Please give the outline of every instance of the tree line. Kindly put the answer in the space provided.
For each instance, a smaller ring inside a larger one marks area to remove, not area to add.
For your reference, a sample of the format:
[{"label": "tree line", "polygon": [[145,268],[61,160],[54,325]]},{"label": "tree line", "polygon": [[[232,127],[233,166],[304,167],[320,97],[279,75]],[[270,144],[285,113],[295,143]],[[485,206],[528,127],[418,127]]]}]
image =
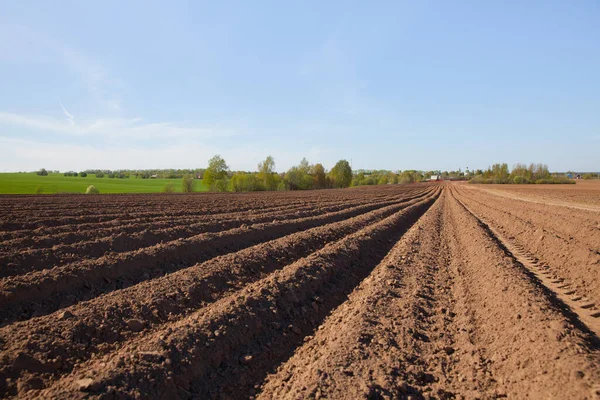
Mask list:
[{"label": "tree line", "polygon": [[[252,172],[240,171],[232,172],[223,158],[219,155],[216,155],[209,160],[208,166],[203,173],[203,183],[209,186],[212,191],[225,192],[225,191],[238,192],[254,191],[301,190],[337,188],[350,187],[353,176],[351,166],[347,160],[339,160],[332,169],[328,172],[321,163],[312,164],[304,157],[298,165],[291,167],[286,173],[276,173],[275,168],[275,161],[273,157],[269,156],[257,165],[257,171]],[[194,191],[193,182],[193,177],[186,175],[182,179],[183,191],[188,192]]]},{"label": "tree line", "polygon": [[571,184],[576,183],[564,174],[554,173],[550,173],[547,165],[539,163],[537,164],[532,163],[528,165],[516,163],[510,171],[507,163],[498,163],[491,166],[486,170],[482,171],[477,171],[475,175],[470,179],[470,183],[491,184],[505,184],[509,183],[518,184],[545,184],[562,183]]}]

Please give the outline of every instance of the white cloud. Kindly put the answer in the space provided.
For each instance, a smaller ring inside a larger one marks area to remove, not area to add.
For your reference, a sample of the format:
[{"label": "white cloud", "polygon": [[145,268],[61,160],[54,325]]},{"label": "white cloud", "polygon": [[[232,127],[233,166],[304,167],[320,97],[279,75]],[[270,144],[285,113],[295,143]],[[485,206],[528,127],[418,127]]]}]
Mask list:
[{"label": "white cloud", "polygon": [[4,124],[46,132],[51,132],[62,135],[73,136],[85,136],[100,135],[104,137],[113,137],[125,139],[153,139],[192,138],[197,139],[215,137],[229,137],[239,134],[236,130],[217,126],[200,127],[196,126],[186,126],[169,122],[151,123],[144,123],[142,118],[102,118],[75,124],[74,117],[63,107],[67,120],[59,119],[53,117],[24,115],[5,112],[0,112],[0,125]]},{"label": "white cloud", "polygon": [[59,103],[70,125],[73,126],[75,125],[74,117],[73,115],[69,113],[60,100],[59,99]]},{"label": "white cloud", "polygon": [[306,148],[299,146],[293,150],[271,146],[264,146],[257,144],[246,146],[222,146],[207,144],[199,141],[189,140],[178,143],[165,145],[158,148],[148,148],[137,146],[105,147],[63,143],[59,144],[0,136],[0,147],[11,149],[10,153],[0,159],[0,171],[30,171],[42,168],[57,170],[112,169],[190,168],[204,167],[213,155],[218,154],[223,156],[232,170],[256,170],[258,163],[268,155],[275,157],[277,171],[284,171],[296,164],[305,156],[312,162],[322,162],[326,168],[331,168],[336,160],[328,160],[333,156],[327,151],[317,147]]}]

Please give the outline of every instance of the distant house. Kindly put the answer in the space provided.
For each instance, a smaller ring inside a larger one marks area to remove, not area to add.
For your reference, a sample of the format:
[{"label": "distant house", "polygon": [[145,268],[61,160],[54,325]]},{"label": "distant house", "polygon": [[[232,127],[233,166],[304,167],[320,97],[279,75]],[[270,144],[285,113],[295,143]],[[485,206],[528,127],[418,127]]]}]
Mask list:
[{"label": "distant house", "polygon": [[158,175],[156,174],[154,174],[149,177],[152,179],[157,179],[158,177]]},{"label": "distant house", "polygon": [[428,180],[433,181],[438,181],[440,180],[440,176],[438,175],[431,175],[430,179]]}]

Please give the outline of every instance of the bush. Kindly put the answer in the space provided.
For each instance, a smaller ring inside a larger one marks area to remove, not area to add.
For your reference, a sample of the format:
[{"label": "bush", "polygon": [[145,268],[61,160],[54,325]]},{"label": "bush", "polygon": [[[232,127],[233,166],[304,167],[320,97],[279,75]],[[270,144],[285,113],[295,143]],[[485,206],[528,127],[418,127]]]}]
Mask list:
[{"label": "bush", "polygon": [[103,172],[99,172],[95,174],[96,178],[102,178],[104,177],[104,173]]},{"label": "bush", "polygon": [[87,177],[87,173],[85,172],[81,172],[80,171],[79,176],[84,178]]},{"label": "bush", "polygon": [[221,179],[213,181],[212,185],[210,186],[212,191],[222,192],[226,192],[228,188],[229,184],[229,180],[226,178],[225,179]]},{"label": "bush", "polygon": [[162,193],[173,193],[175,192],[174,187],[175,186],[171,183],[167,183],[162,189]]},{"label": "bush", "polygon": [[477,175],[469,180],[469,183],[472,184],[490,184],[497,183],[494,179],[488,178],[490,179],[483,178],[483,176],[481,175]]},{"label": "bush", "polygon": [[260,179],[256,174],[249,174],[242,172],[238,172],[229,180],[229,185],[230,191],[236,192],[240,192],[261,191],[265,190],[264,179]]},{"label": "bush", "polygon": [[186,193],[189,193],[194,192],[195,185],[195,181],[192,175],[186,174],[182,179],[182,191]]},{"label": "bush", "polygon": [[89,186],[88,186],[85,193],[88,194],[98,194],[100,193],[98,189],[95,186],[91,185]]},{"label": "bush", "polygon": [[519,184],[523,183],[523,178],[520,176],[515,176],[513,180],[513,181],[515,184]]},{"label": "bush", "polygon": [[567,178],[549,178],[545,179],[537,179],[534,184],[575,184],[575,181],[571,180]]},{"label": "bush", "polygon": [[35,194],[42,194],[43,192],[43,187],[39,186],[36,186],[35,190]]}]

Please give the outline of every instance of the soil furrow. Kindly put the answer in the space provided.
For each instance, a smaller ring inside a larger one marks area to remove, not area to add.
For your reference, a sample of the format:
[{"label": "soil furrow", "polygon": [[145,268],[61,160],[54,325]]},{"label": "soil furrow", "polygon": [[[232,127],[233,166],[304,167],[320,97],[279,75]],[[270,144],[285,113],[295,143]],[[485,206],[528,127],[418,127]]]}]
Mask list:
[{"label": "soil furrow", "polygon": [[[346,296],[375,266],[393,245],[401,234],[424,213],[434,200],[412,206],[384,220],[289,266],[256,283],[249,285],[243,290],[173,324],[166,324],[161,330],[139,340],[131,341],[118,352],[102,359],[85,364],[47,390],[40,392],[42,396],[74,397],[111,395],[128,396],[151,396],[199,397],[216,396],[220,394],[244,398],[253,392],[255,383],[302,342],[331,310],[345,300]],[[91,373],[94,377],[92,381],[86,381]],[[99,372],[98,363],[105,365]]]},{"label": "soil furrow", "polygon": [[457,201],[451,191],[449,198],[450,226],[457,241],[451,242],[452,252],[461,256],[452,259],[457,281],[462,290],[465,308],[464,313],[472,321],[474,328],[469,334],[475,346],[480,349],[481,364],[494,376],[497,395],[512,398],[545,398],[552,399],[575,398],[593,398],[596,385],[600,384],[600,352],[595,336],[581,327],[544,286],[532,279],[531,275],[472,214]]},{"label": "soil furrow", "polygon": [[33,315],[42,315],[70,305],[81,300],[87,300],[105,292],[125,287],[158,276],[178,270],[213,257],[237,251],[256,244],[281,237],[291,233],[342,220],[368,212],[381,207],[376,205],[366,205],[320,216],[250,226],[213,234],[203,234],[190,238],[157,245],[147,249],[70,264],[50,269],[4,279],[0,281],[0,318],[6,322],[27,318]]},{"label": "soil furrow", "polygon": [[52,235],[59,233],[81,232],[103,228],[113,228],[125,224],[130,224],[138,222],[147,222],[150,218],[154,221],[165,221],[195,218],[196,219],[226,217],[230,215],[232,210],[241,215],[246,214],[250,215],[267,211],[278,211],[293,206],[318,208],[334,204],[358,205],[376,201],[381,198],[382,202],[387,197],[394,197],[392,195],[376,196],[362,199],[344,200],[334,198],[318,202],[304,201],[282,203],[276,202],[266,205],[259,201],[252,202],[252,206],[242,206],[238,203],[234,202],[225,207],[221,205],[208,210],[201,204],[192,204],[187,207],[188,211],[174,213],[179,215],[167,212],[155,213],[150,214],[134,211],[130,214],[123,212],[120,217],[113,220],[103,221],[96,219],[88,223],[70,224],[60,224],[53,226],[18,230],[12,229],[10,231],[0,232],[0,240],[11,240],[36,236]]},{"label": "soil furrow", "polygon": [[600,215],[595,215],[591,213],[574,212],[573,210],[555,210],[552,206],[536,207],[518,200],[499,199],[494,197],[488,198],[473,195],[466,190],[459,190],[460,196],[470,202],[476,202],[490,209],[504,213],[512,220],[516,220],[542,231],[550,234],[567,242],[572,242],[579,245],[583,248],[587,247],[593,252],[600,251],[600,231],[596,228],[600,222]]},{"label": "soil furrow", "polygon": [[507,193],[496,190],[482,189],[478,189],[495,196],[498,196],[537,204],[557,206],[558,207],[566,207],[575,209],[579,210],[595,212],[600,212],[600,205],[594,204],[578,204],[573,202],[561,201],[556,201],[547,199],[541,200],[529,197],[520,196]]},{"label": "soil furrow", "polygon": [[[191,312],[242,288],[249,283],[263,278],[272,272],[300,258],[304,257],[330,243],[402,209],[406,205],[393,205],[352,219],[297,233],[275,241],[266,243],[229,255],[220,257],[150,282],[146,282],[69,308],[59,315],[49,315],[30,321],[14,324],[0,330],[0,338],[24,338],[11,340],[3,350],[7,356],[0,365],[0,380],[19,377],[21,371],[14,367],[15,357],[24,354],[47,365],[49,360],[61,359],[60,367],[54,369],[56,373],[64,374],[76,364],[88,358],[92,354],[101,355],[118,344],[136,335],[136,331],[129,329],[128,321],[135,320],[140,322],[146,331]],[[15,392],[14,386],[6,390]]]},{"label": "soil furrow", "polygon": [[38,230],[39,235],[27,234],[25,237],[3,241],[0,248],[12,249],[32,247],[37,248],[47,248],[59,244],[71,244],[114,235],[120,233],[132,234],[150,229],[163,229],[200,224],[217,224],[217,222],[237,221],[243,218],[250,218],[265,215],[287,214],[300,211],[309,212],[320,212],[333,211],[337,207],[349,207],[375,201],[363,201],[357,202],[342,202],[338,201],[319,205],[310,204],[288,205],[259,210],[201,216],[197,218],[183,217],[160,217],[149,219],[143,218],[131,220],[124,223],[112,223],[107,228],[103,223],[90,224],[86,226],[78,226],[75,233],[70,226],[67,231],[59,230],[48,230],[44,231]]},{"label": "soil furrow", "polygon": [[[480,217],[462,202],[458,201],[478,222],[498,244],[526,270],[534,282],[538,285],[543,285],[549,292],[549,296],[555,299],[558,307],[564,310],[567,317],[573,319],[573,323],[579,326],[579,328],[589,332],[595,335],[594,341],[600,346],[600,314],[596,317],[594,317],[600,310],[596,304],[588,299],[578,296],[576,291],[570,295],[565,294],[565,292],[572,292],[574,287],[570,285],[566,285],[565,281],[555,276],[550,276],[546,268],[538,268],[535,259],[528,257],[513,244],[506,237]],[[577,301],[572,299],[577,297]],[[563,287],[562,291],[559,287]]]},{"label": "soil furrow", "polygon": [[[464,204],[478,215],[483,217],[487,224],[494,227],[497,232],[535,258],[537,263],[542,266],[546,266],[556,275],[557,279],[562,279],[571,283],[571,289],[588,298],[596,304],[600,304],[600,253],[588,247],[579,240],[569,234],[564,237],[557,235],[555,231],[546,230],[536,219],[532,218],[521,220],[501,209],[497,210],[488,204],[473,200],[464,196],[462,190],[457,193],[459,199],[464,199]],[[582,234],[575,237],[579,238],[587,236],[593,246],[594,239],[599,241],[594,248],[600,248],[600,236],[582,228]],[[575,227],[582,225],[574,222]]]},{"label": "soil furrow", "polygon": [[[58,245],[48,249],[39,249],[14,252],[9,256],[0,257],[0,265],[6,266],[0,270],[0,278],[18,275],[37,270],[47,269],[85,259],[102,257],[111,253],[120,253],[137,250],[161,243],[179,239],[183,239],[203,233],[224,231],[246,225],[256,224],[280,220],[303,218],[339,211],[351,207],[351,205],[327,207],[316,210],[295,210],[289,214],[280,211],[273,213],[267,213],[253,217],[234,217],[226,220],[213,223],[203,223],[176,227],[163,230],[144,231],[137,235],[128,235],[123,232],[109,237],[71,245]],[[407,201],[419,196],[408,196],[382,202],[375,202],[369,204],[385,206],[391,204],[395,201]]]},{"label": "soil furrow", "polygon": [[[82,210],[82,215],[74,217],[48,217],[44,212],[39,218],[29,212],[22,215],[15,215],[7,212],[3,214],[0,220],[0,229],[6,231],[24,230],[24,231],[47,228],[58,228],[62,227],[69,229],[68,225],[79,226],[88,223],[110,223],[113,219],[116,223],[138,218],[152,218],[164,216],[175,217],[205,215],[225,213],[233,209],[239,212],[277,208],[283,205],[313,205],[317,206],[331,202],[355,201],[366,200],[378,200],[394,194],[392,190],[381,193],[365,192],[363,196],[354,196],[350,199],[345,196],[340,196],[341,191],[332,191],[315,197],[297,196],[291,198],[285,197],[281,198],[275,193],[266,194],[262,193],[229,195],[225,194],[213,194],[209,197],[201,194],[184,196],[170,195],[155,196],[158,202],[168,199],[163,210],[159,209],[155,211],[143,211],[143,206],[138,209],[134,208],[129,211],[123,210],[121,204],[117,203],[112,206],[101,201],[95,204],[93,200],[84,196],[74,197],[74,199],[80,200],[79,207],[83,210],[89,209],[93,210],[97,208],[101,210],[98,215],[92,215]],[[190,199],[186,202],[176,202],[177,207],[173,207],[173,201],[177,201],[178,196],[181,200]],[[10,232],[1,232],[3,239],[5,234]],[[115,212],[105,212],[114,208]]]},{"label": "soil furrow", "polygon": [[[0,280],[0,398],[176,398],[203,399],[282,398],[448,399],[487,398],[600,399],[600,274],[600,220],[597,213],[550,204],[574,199],[596,204],[600,188],[588,182],[566,186],[518,185],[489,186],[509,196],[496,196],[472,185],[448,183],[393,185],[307,192],[172,195],[76,196],[0,196],[0,239],[0,264],[12,263],[11,272],[3,265],[0,274],[19,273]],[[521,201],[520,196],[544,203]]]},{"label": "soil furrow", "polygon": [[445,201],[443,197],[407,232],[375,270],[351,295],[348,300],[333,312],[310,339],[286,362],[279,367],[276,373],[268,377],[258,398],[402,398],[410,396],[421,398],[426,395],[436,398],[455,398],[459,393],[481,395],[483,391],[472,392],[466,377],[475,375],[478,370],[468,361],[460,361],[456,354],[463,343],[457,326],[453,294],[453,278],[449,269],[449,251],[445,236],[447,228],[444,219]]}]

